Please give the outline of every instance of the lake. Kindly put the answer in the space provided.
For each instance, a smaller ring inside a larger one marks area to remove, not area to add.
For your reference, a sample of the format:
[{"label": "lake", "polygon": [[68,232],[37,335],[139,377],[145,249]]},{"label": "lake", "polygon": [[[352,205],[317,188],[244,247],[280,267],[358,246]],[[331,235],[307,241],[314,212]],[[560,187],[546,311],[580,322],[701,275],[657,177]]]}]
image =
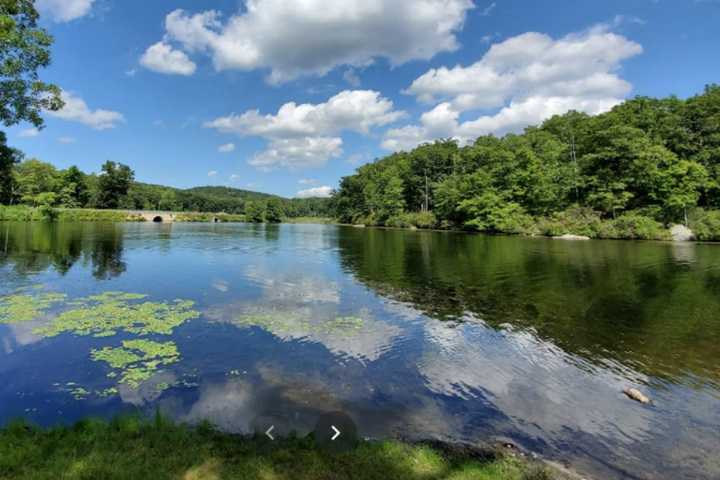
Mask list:
[{"label": "lake", "polygon": [[[211,421],[228,431],[249,433],[256,417],[276,418],[281,431],[311,432],[319,413],[338,409],[353,416],[363,437],[434,438],[469,442],[508,441],[600,479],[718,479],[720,470],[720,245],[611,241],[568,242],[539,238],[496,237],[453,233],[351,228],[329,225],[0,223],[0,423],[23,416],[43,425],[71,422],[88,415],[108,417],[127,411],[162,412],[184,422]],[[621,391],[635,386],[653,400],[652,406],[631,401]]]}]

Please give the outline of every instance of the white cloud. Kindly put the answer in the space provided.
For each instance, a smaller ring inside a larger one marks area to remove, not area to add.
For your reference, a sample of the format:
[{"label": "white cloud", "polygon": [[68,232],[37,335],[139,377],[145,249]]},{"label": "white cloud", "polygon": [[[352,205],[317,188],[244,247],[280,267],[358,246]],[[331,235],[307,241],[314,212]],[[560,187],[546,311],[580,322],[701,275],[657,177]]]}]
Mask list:
[{"label": "white cloud", "polygon": [[326,198],[330,197],[333,189],[331,186],[322,186],[298,191],[296,195],[297,198]]},{"label": "white cloud", "polygon": [[29,128],[23,130],[19,132],[18,136],[20,137],[27,138],[34,137],[38,136],[40,132],[39,129],[35,128]]},{"label": "white cloud", "polygon": [[216,170],[212,170],[207,173],[208,177],[213,177],[217,176],[218,172]]},{"label": "white cloud", "polygon": [[284,104],[275,115],[261,115],[258,110],[251,110],[239,115],[232,115],[214,120],[204,125],[209,128],[214,128],[222,132],[273,138],[326,135],[344,130],[349,130],[367,134],[372,127],[386,125],[401,118],[405,112],[393,111],[393,101],[380,96],[379,92],[367,90],[345,90],[330,98],[327,102],[318,104],[298,104],[291,102]]},{"label": "white cloud", "polygon": [[302,137],[296,138],[274,139],[270,141],[268,148],[251,159],[248,163],[257,168],[264,171],[269,171],[279,167],[294,169],[303,168],[316,168],[325,165],[330,158],[339,157],[342,153],[342,139],[335,137]]},{"label": "white cloud", "polygon": [[188,76],[193,74],[196,69],[195,63],[182,51],[174,49],[168,44],[162,41],[149,47],[141,57],[140,60],[141,65],[153,71],[160,73],[181,75]]},{"label": "white cloud", "polygon": [[71,144],[76,142],[76,139],[72,137],[60,137],[57,139],[59,143],[66,144]]},{"label": "white cloud", "polygon": [[125,75],[129,77],[134,77],[137,73],[137,69],[133,68],[130,69],[125,71]]},{"label": "white cloud", "polygon": [[324,0],[247,0],[243,10],[223,21],[221,13],[213,10],[192,14],[182,10],[175,10],[166,17],[166,39],[180,44],[185,51],[209,54],[217,70],[237,69],[241,70],[270,69],[269,82],[281,83],[303,75],[323,75],[338,65],[366,66],[378,58],[386,58],[393,66],[417,59],[428,60],[439,52],[456,50],[458,46],[455,34],[462,28],[467,11],[474,7],[472,0],[344,0],[340,2],[328,2]]},{"label": "white cloud", "polygon": [[406,113],[393,110],[393,102],[381,96],[378,92],[366,90],[346,90],[319,104],[298,104],[292,102],[282,105],[276,114],[263,115],[257,110],[251,110],[239,115],[233,114],[204,123],[206,128],[213,128],[224,133],[233,133],[245,136],[258,136],[267,139],[269,143],[267,150],[257,155],[248,163],[265,170],[277,167],[289,167],[294,168],[323,166],[330,158],[336,157],[342,154],[342,139],[338,135],[343,131],[352,131],[367,135],[372,128],[389,124],[403,117]]},{"label": "white cloud", "polygon": [[228,143],[222,145],[218,147],[218,152],[223,153],[229,153],[234,151],[236,147],[234,143]]},{"label": "white cloud", "polygon": [[[467,143],[480,135],[517,132],[529,125],[539,123],[549,117],[572,109],[594,114],[606,111],[622,101],[633,87],[617,74],[623,61],[641,53],[642,47],[622,36],[609,31],[607,25],[601,25],[580,33],[571,34],[557,40],[540,33],[526,33],[493,45],[479,61],[467,67],[459,66],[450,69],[445,67],[430,70],[414,81],[406,93],[415,95],[419,101],[437,105],[422,116],[419,124],[388,130],[383,146],[389,150],[409,149],[420,143],[443,137],[453,137]],[[473,120],[460,123],[460,113],[477,109],[496,110]]]},{"label": "white cloud", "polygon": [[240,176],[236,174],[231,174],[229,178],[231,182],[235,182],[239,180],[240,178]]},{"label": "white cloud", "polygon": [[88,15],[95,0],[36,0],[36,8],[44,15],[49,15],[55,22],[67,22]]},{"label": "white cloud", "polygon": [[78,122],[97,130],[102,130],[114,128],[120,123],[125,121],[123,115],[118,112],[100,109],[95,110],[91,110],[83,99],[67,91],[63,91],[61,95],[65,105],[62,110],[56,111],[47,111],[46,114],[65,120]]},{"label": "white cloud", "polygon": [[298,182],[299,184],[304,185],[313,185],[318,183],[318,180],[314,179],[300,179]]}]

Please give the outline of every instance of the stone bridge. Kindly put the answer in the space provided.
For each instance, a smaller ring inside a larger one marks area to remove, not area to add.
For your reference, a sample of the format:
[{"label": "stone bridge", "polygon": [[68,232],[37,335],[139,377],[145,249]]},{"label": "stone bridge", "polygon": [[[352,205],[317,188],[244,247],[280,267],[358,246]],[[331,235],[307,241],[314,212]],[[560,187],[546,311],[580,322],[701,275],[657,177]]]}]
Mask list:
[{"label": "stone bridge", "polygon": [[128,215],[137,216],[142,216],[146,222],[165,223],[174,223],[177,213],[178,212],[157,211],[131,210],[127,211]]}]

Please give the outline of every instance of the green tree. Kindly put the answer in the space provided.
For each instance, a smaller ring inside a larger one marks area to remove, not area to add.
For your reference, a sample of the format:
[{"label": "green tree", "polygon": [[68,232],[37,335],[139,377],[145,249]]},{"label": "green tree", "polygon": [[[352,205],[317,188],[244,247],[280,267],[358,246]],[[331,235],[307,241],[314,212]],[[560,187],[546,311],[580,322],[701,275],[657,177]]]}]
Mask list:
[{"label": "green tree", "polygon": [[[50,64],[50,48],[53,38],[45,31],[37,26],[38,14],[32,0],[0,0],[0,121],[7,127],[27,120],[39,129],[44,125],[40,114],[44,110],[56,111],[63,107],[59,87],[39,81],[38,70]],[[21,159],[19,153],[7,146],[5,133],[0,131],[0,203],[13,203],[12,167]]]},{"label": "green tree", "polygon": [[265,217],[265,221],[269,223],[278,223],[282,222],[283,215],[283,211],[281,203],[279,199],[273,198],[268,201],[266,206]]},{"label": "green tree", "polygon": [[265,220],[265,214],[266,210],[265,203],[260,201],[250,201],[245,204],[245,209],[246,221],[253,223],[263,223]]},{"label": "green tree", "polygon": [[[29,159],[16,166],[15,173],[15,181],[17,184],[17,193],[23,202],[29,204],[37,206],[38,202],[38,197],[40,194],[53,193],[53,200],[57,200],[57,192],[59,184],[59,175],[57,169],[52,165],[36,159]],[[42,203],[47,203],[48,197],[43,197]]]},{"label": "green tree", "polygon": [[76,165],[69,168],[61,172],[59,180],[59,202],[61,206],[68,208],[77,208],[85,206],[88,202],[89,198],[89,193],[87,183],[86,176]]},{"label": "green tree", "polygon": [[129,189],[134,179],[134,173],[128,166],[111,161],[107,161],[102,167],[102,172],[98,177],[98,191],[97,206],[100,208],[107,208],[111,209],[119,207],[122,198],[127,195]]},{"label": "green tree", "polygon": [[7,146],[6,141],[6,136],[4,132],[0,132],[0,204],[14,204],[17,188],[15,176],[13,173],[13,167],[22,160],[23,154],[18,150]]}]

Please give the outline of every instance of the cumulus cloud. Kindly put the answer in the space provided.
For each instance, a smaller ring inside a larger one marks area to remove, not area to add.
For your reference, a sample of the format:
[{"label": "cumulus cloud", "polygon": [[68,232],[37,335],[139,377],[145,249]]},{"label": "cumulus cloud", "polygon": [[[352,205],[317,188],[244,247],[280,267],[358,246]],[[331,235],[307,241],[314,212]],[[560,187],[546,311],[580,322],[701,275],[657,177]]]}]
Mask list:
[{"label": "cumulus cloud", "polygon": [[385,58],[394,66],[415,59],[427,60],[442,51],[452,51],[458,48],[456,33],[462,28],[467,11],[474,7],[472,0],[345,0],[341,2],[328,2],[320,0],[246,0],[244,9],[225,20],[220,12],[212,10],[194,14],[181,10],[175,10],[166,16],[166,39],[179,43],[188,53],[202,53],[210,56],[217,70],[239,69],[246,70],[265,68],[270,70],[269,82],[281,83],[303,75],[323,75],[338,65],[366,66],[378,58]]},{"label": "cumulus cloud", "polygon": [[332,186],[322,186],[298,191],[296,195],[297,198],[314,198],[318,197],[322,198],[326,198],[330,197],[333,190]]},{"label": "cumulus cloud", "polygon": [[174,49],[170,45],[162,41],[149,47],[141,57],[139,62],[146,68],[159,73],[171,74],[188,76],[193,74],[196,69],[195,63],[182,51]]},{"label": "cumulus cloud", "polygon": [[217,176],[218,172],[219,171],[213,170],[212,170],[207,173],[208,177],[213,177]]},{"label": "cumulus cloud", "polygon": [[[608,25],[601,25],[580,33],[573,33],[557,40],[541,33],[526,33],[493,45],[479,61],[469,66],[442,67],[430,70],[414,81],[406,91],[422,102],[437,105],[423,115],[419,125],[412,125],[388,131],[383,146],[392,150],[411,148],[419,143],[442,137],[455,137],[462,141],[469,141],[478,136],[491,133],[498,134],[519,131],[527,126],[572,109],[594,114],[606,111],[622,101],[633,87],[617,74],[622,62],[642,52],[642,46],[610,31]],[[496,111],[473,120],[460,123],[460,113],[479,109]]]},{"label": "cumulus cloud", "polygon": [[251,110],[239,115],[233,114],[204,123],[207,128],[212,128],[224,133],[232,133],[244,136],[257,136],[269,140],[268,148],[249,161],[251,165],[267,170],[277,167],[287,167],[294,168],[322,166],[330,159],[341,155],[343,141],[339,135],[344,131],[352,131],[364,134],[369,134],[372,128],[389,124],[405,116],[404,112],[394,110],[392,101],[380,96],[379,92],[364,90],[346,90],[319,104],[298,104],[291,102],[282,105],[276,114],[263,115],[257,110]]},{"label": "cumulus cloud", "polygon": [[316,168],[325,165],[330,158],[339,157],[342,153],[342,139],[335,137],[303,137],[299,138],[272,139],[266,150],[254,156],[248,163],[257,168],[264,171],[269,171],[279,167],[294,169],[301,168]]},{"label": "cumulus cloud", "polygon": [[115,128],[117,124],[125,121],[123,115],[118,112],[103,109],[91,110],[83,99],[67,91],[63,91],[61,95],[65,105],[60,111],[46,111],[47,114],[64,120],[78,122],[97,130],[102,130]]},{"label": "cumulus cloud", "polygon": [[222,145],[218,147],[218,152],[223,153],[229,153],[234,151],[236,147],[234,143],[228,143]]},{"label": "cumulus cloud", "polygon": [[34,137],[38,136],[40,132],[39,129],[35,128],[29,128],[23,130],[19,132],[18,136],[23,138],[27,138]]},{"label": "cumulus cloud", "polygon": [[319,182],[315,179],[300,179],[298,182],[299,184],[304,185],[313,185]]},{"label": "cumulus cloud", "polygon": [[49,15],[55,22],[67,22],[87,15],[90,11],[95,0],[36,0],[36,8],[44,15]]}]

